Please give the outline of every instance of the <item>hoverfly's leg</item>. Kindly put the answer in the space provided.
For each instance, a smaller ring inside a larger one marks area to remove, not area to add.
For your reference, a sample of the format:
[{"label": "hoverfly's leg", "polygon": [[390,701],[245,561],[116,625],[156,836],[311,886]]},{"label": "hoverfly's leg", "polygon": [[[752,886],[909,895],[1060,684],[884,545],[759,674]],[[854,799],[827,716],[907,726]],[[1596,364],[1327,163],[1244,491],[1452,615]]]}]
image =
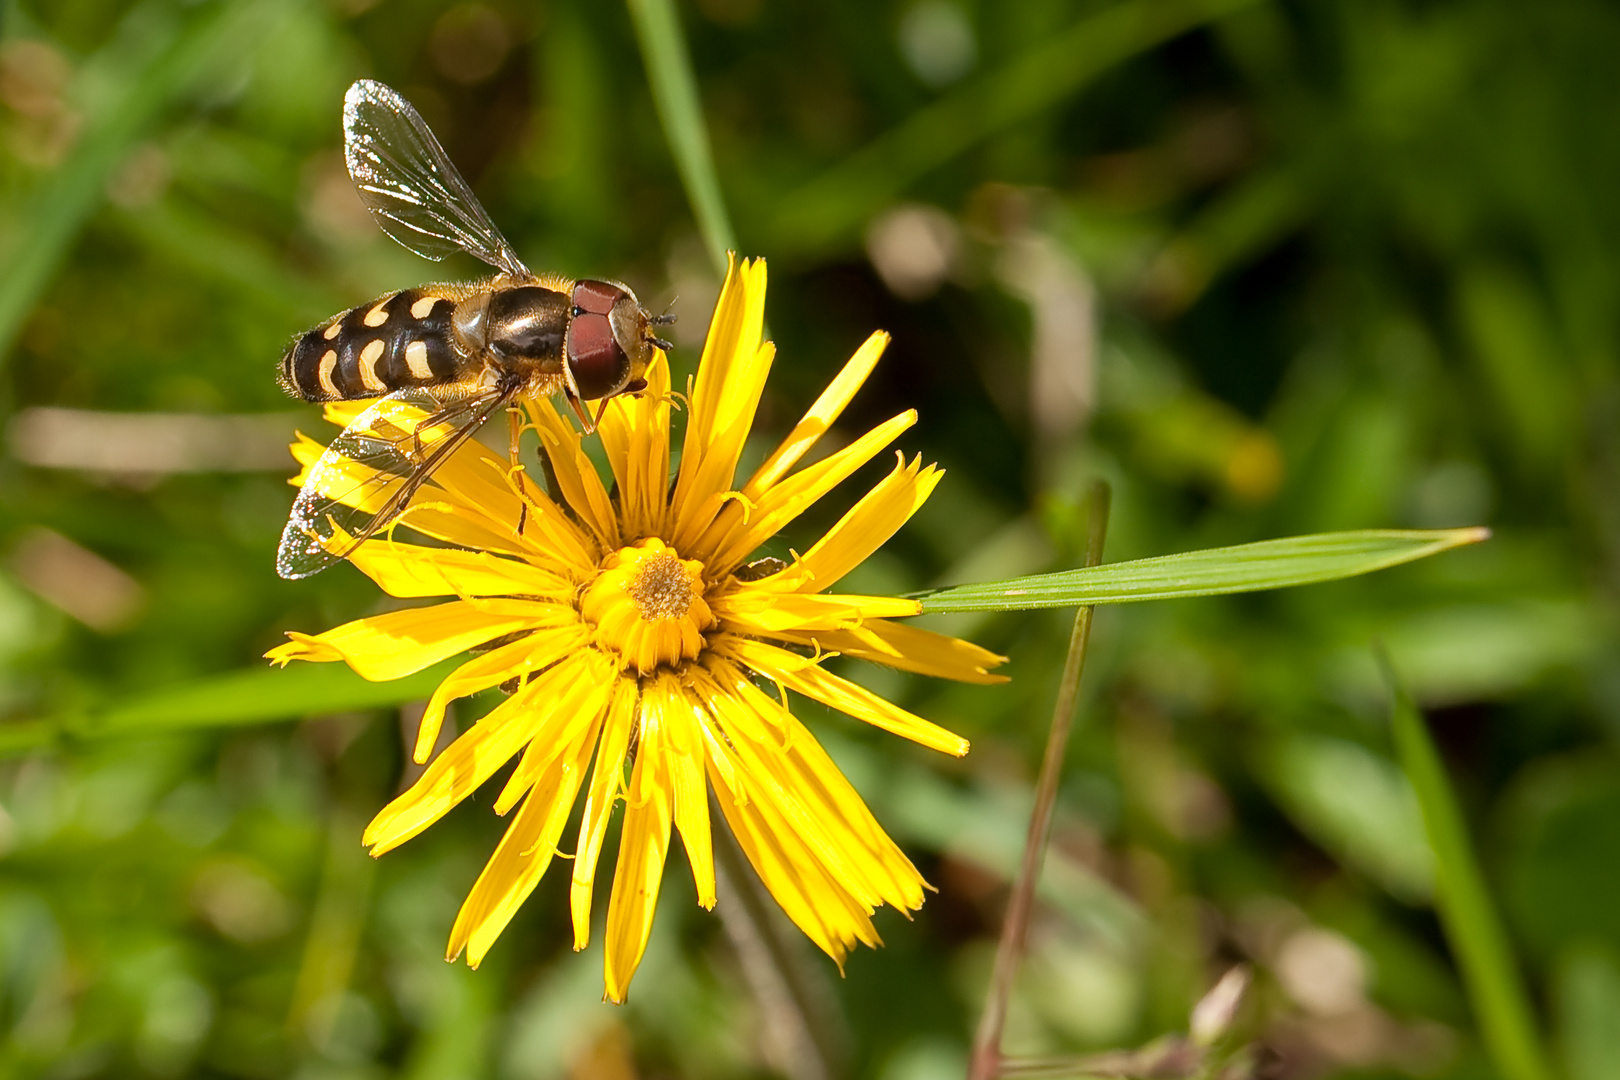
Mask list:
[{"label": "hoverfly's leg", "polygon": [[571,367],[565,361],[562,366],[563,388],[564,395],[572,402],[580,398],[579,387]]},{"label": "hoverfly's leg", "polygon": [[596,423],[590,415],[589,411],[578,397],[572,393],[566,393],[570,405],[583,426],[582,434],[587,435],[593,434],[596,429]]},{"label": "hoverfly's leg", "polygon": [[591,418],[581,399],[578,386],[571,368],[565,363],[563,367],[563,373],[564,383],[563,392],[574,412],[581,422],[584,435],[589,435],[595,432],[596,424]]},{"label": "hoverfly's leg", "polygon": [[523,431],[522,416],[520,409],[515,406],[511,406],[507,409],[509,432],[509,462],[515,468],[520,467],[520,442]]},{"label": "hoverfly's leg", "polygon": [[[513,406],[507,409],[509,433],[509,458],[511,470],[514,475],[522,469],[520,458],[520,441],[523,430],[521,413],[517,407]],[[517,535],[522,536],[526,525],[528,510],[528,500],[520,497],[519,506],[520,510],[516,528]]]},{"label": "hoverfly's leg", "polygon": [[599,427],[606,408],[608,404],[608,398],[603,398],[599,405],[594,418],[593,427]]},{"label": "hoverfly's leg", "polygon": [[520,460],[521,440],[524,429],[524,419],[520,407],[513,405],[507,408],[509,435],[509,458],[510,466],[508,478],[519,497],[519,515],[516,526],[516,534],[521,537],[524,533],[529,511],[529,498],[524,490],[520,476],[525,471]]}]

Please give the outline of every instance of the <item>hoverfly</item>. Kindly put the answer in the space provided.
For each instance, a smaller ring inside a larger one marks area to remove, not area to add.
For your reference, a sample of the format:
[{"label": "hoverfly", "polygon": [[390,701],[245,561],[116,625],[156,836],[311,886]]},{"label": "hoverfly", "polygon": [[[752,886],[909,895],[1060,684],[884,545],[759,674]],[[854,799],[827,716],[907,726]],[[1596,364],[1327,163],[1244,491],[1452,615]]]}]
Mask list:
[{"label": "hoverfly", "polygon": [[[281,361],[280,382],[289,393],[312,402],[381,398],[346,427],[312,466],[284,529],[276,561],[278,574],[289,579],[306,577],[336,563],[398,516],[430,475],[488,419],[519,399],[563,392],[588,434],[611,397],[642,390],[655,349],[671,349],[652,329],[673,321],[674,315],[652,316],[624,283],[533,274],[518,258],[411,103],[381,82],[361,80],[349,87],[344,104],[345,159],[358,194],[384,232],[407,249],[434,261],[463,250],[499,271],[488,280],[467,284],[430,284],[394,292],[340,314],[298,337]],[[408,428],[396,422],[400,409],[423,417]],[[366,479],[354,479],[352,462],[363,467]],[[583,403],[602,401],[594,418]]]}]

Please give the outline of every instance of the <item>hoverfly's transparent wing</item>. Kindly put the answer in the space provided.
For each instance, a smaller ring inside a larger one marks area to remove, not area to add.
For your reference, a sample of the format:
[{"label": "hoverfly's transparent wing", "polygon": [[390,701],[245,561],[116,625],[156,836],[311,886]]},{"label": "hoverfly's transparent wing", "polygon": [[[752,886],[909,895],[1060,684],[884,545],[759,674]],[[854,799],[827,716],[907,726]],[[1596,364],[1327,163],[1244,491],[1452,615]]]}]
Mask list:
[{"label": "hoverfly's transparent wing", "polygon": [[359,545],[397,518],[432,472],[513,396],[509,391],[495,390],[448,402],[423,388],[408,388],[387,395],[366,409],[332,442],[309,469],[284,529],[276,559],[277,574],[286,579],[305,578],[340,561]]},{"label": "hoverfly's transparent wing", "polygon": [[383,230],[404,247],[426,258],[440,260],[457,251],[465,251],[514,276],[527,277],[531,274],[502,236],[415,108],[394,90],[379,82],[361,79],[350,86],[344,102],[345,156],[348,170],[360,196]]}]

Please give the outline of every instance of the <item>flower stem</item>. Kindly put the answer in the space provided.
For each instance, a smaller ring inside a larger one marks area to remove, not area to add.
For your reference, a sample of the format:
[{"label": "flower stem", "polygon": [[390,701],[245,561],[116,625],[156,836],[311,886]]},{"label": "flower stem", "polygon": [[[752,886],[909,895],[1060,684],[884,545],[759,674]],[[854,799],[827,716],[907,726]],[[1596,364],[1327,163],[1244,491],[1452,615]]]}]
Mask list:
[{"label": "flower stem", "polygon": [[794,943],[781,933],[781,917],[773,908],[723,818],[719,804],[711,792],[710,800],[716,873],[719,898],[717,909],[761,1011],[762,1027],[777,1067],[792,1080],[832,1080],[841,1074],[835,1024],[830,1015],[831,995],[815,984],[813,975],[790,948]]},{"label": "flower stem", "polygon": [[[1037,880],[1048,842],[1066,747],[1071,729],[1089,638],[1093,608],[1085,605],[1077,610],[1044,755],[1021,865],[1007,908],[988,993],[975,1040],[968,1072],[968,1080],[991,1080],[999,1074],[1001,1062],[1001,1040],[1013,984],[1024,948]],[[1087,538],[1085,566],[1100,564],[1109,514],[1110,490],[1106,482],[1096,481],[1087,499]]]}]

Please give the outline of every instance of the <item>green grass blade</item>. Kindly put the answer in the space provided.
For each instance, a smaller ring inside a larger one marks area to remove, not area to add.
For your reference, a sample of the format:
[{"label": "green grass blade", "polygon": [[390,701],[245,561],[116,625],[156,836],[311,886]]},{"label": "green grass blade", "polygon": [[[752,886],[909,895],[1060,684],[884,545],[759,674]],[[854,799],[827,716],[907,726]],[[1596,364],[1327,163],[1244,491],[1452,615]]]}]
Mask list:
[{"label": "green grass blade", "polygon": [[386,707],[428,697],[455,664],[448,663],[390,682],[368,682],[340,663],[296,664],[285,669],[257,667],[144,694],[89,716],[33,720],[0,725],[0,759],[24,755],[64,743],[208,728],[237,727],[296,719],[311,715]]},{"label": "green grass blade", "polygon": [[966,82],[896,126],[780,202],[791,210],[776,217],[773,226],[783,245],[806,248],[837,239],[862,224],[874,210],[894,200],[928,172],[1031,115],[1069,97],[1113,67],[1187,31],[1253,5],[1255,0],[1127,0],[1084,18],[999,69]]},{"label": "green grass blade", "polygon": [[1446,530],[1370,530],[1309,535],[991,582],[959,586],[914,594],[928,613],[1017,610],[1181,598],[1256,591],[1335,580],[1390,567],[1486,539],[1490,532],[1478,527]]},{"label": "green grass blade", "polygon": [[701,234],[718,273],[725,274],[728,252],[737,249],[736,241],[721,192],[702,115],[685,39],[672,0],[628,0],[628,6],[648,75],[652,96]]},{"label": "green grass blade", "polygon": [[[1009,897],[988,991],[975,1035],[968,1068],[968,1080],[991,1080],[1004,1074],[1002,1047],[1004,1031],[1017,973],[1027,947],[1027,935],[1041,871],[1051,839],[1052,825],[1067,748],[1077,709],[1078,691],[1085,664],[1094,608],[1083,605],[1076,612],[1037,784],[1020,868]],[[1091,487],[1086,514],[1087,523],[1086,564],[1091,567],[1100,564],[1106,537],[1112,489],[1100,480]]]},{"label": "green grass blade", "polygon": [[267,23],[278,8],[265,0],[222,6],[187,25],[175,25],[161,7],[150,3],[130,13],[107,54],[88,61],[80,81],[91,86],[81,96],[93,99],[86,132],[63,165],[43,180],[19,218],[19,233],[4,255],[4,269],[0,276],[0,360],[4,360],[23,325],[86,222],[102,201],[108,180],[169,104],[207,77],[239,64],[264,36]]},{"label": "green grass blade", "polygon": [[1550,1074],[1537,1035],[1527,994],[1500,921],[1473,852],[1457,801],[1435,746],[1417,709],[1397,683],[1392,715],[1393,734],[1398,756],[1417,795],[1436,866],[1436,896],[1438,913],[1455,956],[1487,1050],[1505,1080],[1548,1080]]}]

